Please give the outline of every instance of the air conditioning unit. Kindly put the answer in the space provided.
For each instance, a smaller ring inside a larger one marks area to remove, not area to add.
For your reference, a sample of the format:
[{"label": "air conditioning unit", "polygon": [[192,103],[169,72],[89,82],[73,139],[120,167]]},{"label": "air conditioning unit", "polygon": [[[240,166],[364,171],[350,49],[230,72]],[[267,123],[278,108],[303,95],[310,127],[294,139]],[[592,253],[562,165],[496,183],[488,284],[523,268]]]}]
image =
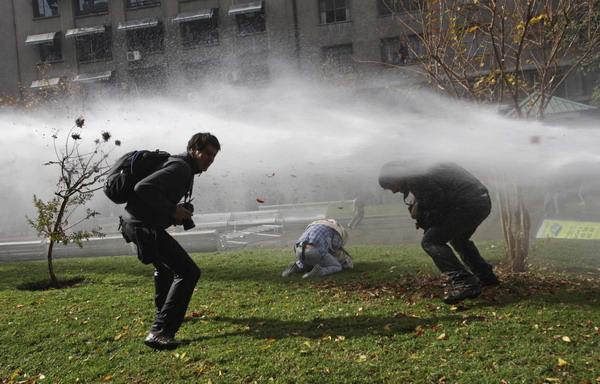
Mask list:
[{"label": "air conditioning unit", "polygon": [[131,62],[138,61],[142,59],[141,53],[138,51],[131,51],[127,52],[127,61]]}]

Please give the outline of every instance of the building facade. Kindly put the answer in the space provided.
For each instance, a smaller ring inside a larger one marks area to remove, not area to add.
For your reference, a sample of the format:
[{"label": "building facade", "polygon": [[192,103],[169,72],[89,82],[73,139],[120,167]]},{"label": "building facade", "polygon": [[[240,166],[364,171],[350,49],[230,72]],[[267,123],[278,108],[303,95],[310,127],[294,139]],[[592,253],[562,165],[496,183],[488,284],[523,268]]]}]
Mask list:
[{"label": "building facade", "polygon": [[[395,18],[410,10],[417,0],[264,0],[260,1],[228,0],[4,0],[0,5],[3,21],[0,25],[0,46],[7,54],[0,72],[0,93],[22,99],[37,92],[49,93],[75,89],[101,94],[119,95],[173,92],[183,93],[201,88],[203,84],[216,81],[240,84],[260,85],[292,71],[328,78],[342,77],[360,81],[374,77],[401,80],[402,67],[411,65],[419,38],[403,31],[401,24]],[[588,82],[581,82],[581,87],[576,87],[577,100],[584,100],[591,90],[582,90]]]},{"label": "building facade", "polygon": [[107,92],[142,93],[198,87],[205,81],[223,81],[246,84],[262,84],[282,71],[297,70],[303,72],[335,75],[357,73],[358,66],[367,71],[381,71],[383,66],[372,64],[394,59],[384,56],[395,48],[401,28],[391,17],[382,0],[268,0],[247,2],[243,0],[36,0],[27,1],[9,0],[2,3],[3,16],[8,22],[2,24],[2,46],[9,54],[0,79],[0,91],[18,97],[33,91],[59,89],[64,86],[93,84],[99,89],[106,88]]}]

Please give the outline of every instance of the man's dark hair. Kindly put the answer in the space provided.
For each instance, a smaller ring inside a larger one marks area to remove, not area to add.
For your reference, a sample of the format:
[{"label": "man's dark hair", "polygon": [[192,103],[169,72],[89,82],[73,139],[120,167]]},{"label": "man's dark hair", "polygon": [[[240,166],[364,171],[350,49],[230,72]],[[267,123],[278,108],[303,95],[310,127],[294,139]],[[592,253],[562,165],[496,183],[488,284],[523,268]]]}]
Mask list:
[{"label": "man's dark hair", "polygon": [[398,161],[392,161],[392,162],[385,163],[381,169],[379,177],[379,183],[381,187],[385,189],[389,189],[392,183],[404,177],[405,165]]},{"label": "man's dark hair", "polygon": [[217,138],[213,135],[209,133],[198,133],[190,137],[192,138],[188,141],[187,148],[188,152],[195,150],[201,151],[207,145],[212,145],[215,149],[219,150],[221,149],[220,144]]}]

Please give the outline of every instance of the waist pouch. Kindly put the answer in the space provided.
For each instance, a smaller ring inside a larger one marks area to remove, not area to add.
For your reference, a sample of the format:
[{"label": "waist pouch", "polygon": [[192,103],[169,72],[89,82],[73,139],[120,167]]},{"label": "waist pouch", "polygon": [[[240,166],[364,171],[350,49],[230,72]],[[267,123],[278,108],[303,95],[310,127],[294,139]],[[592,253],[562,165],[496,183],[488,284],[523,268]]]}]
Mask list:
[{"label": "waist pouch", "polygon": [[155,229],[143,226],[138,226],[126,222],[122,224],[121,234],[128,244],[132,242],[136,245],[138,259],[144,264],[150,264],[156,262],[159,254],[158,249],[157,233]]}]

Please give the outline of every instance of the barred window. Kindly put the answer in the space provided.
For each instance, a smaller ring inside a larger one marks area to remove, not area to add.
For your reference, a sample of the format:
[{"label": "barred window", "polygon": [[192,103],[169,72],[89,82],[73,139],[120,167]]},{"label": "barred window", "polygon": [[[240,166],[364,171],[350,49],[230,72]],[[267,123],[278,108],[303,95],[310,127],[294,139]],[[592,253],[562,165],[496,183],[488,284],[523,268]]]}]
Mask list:
[{"label": "barred window", "polygon": [[59,14],[58,9],[58,3],[57,5],[58,0],[32,0],[33,14],[35,18],[54,16]]},{"label": "barred window", "polygon": [[321,24],[326,24],[346,21],[350,21],[350,8],[348,0],[320,0],[319,5]]}]

